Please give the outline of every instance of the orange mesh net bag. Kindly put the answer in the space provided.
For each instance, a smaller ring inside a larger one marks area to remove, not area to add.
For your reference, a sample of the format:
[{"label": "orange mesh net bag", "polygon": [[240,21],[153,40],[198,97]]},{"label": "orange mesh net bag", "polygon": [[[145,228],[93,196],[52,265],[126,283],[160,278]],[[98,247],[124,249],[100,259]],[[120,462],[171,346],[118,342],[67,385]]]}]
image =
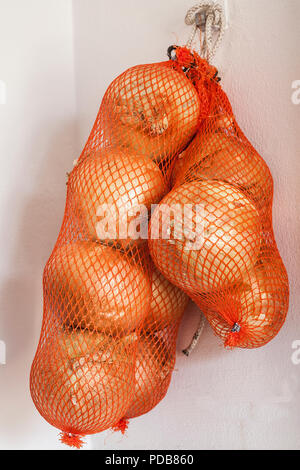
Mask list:
[{"label": "orange mesh net bag", "polygon": [[174,367],[177,332],[188,298],[186,294],[167,280],[154,266],[149,254],[147,239],[150,210],[153,205],[158,204],[170,189],[171,170],[176,157],[189,144],[207,113],[209,101],[205,82],[195,84],[174,60],[133,67],[116,78],[109,87],[102,101],[98,115],[86,145],[68,178],[65,214],[56,245],[45,267],[43,279],[44,309],[41,336],[31,370],[30,381],[31,394],[37,410],[49,423],[62,431],[61,442],[80,448],[82,444],[82,436],[99,432],[111,427],[125,431],[128,419],[141,415],[151,410],[166,394]]},{"label": "orange mesh net bag", "polygon": [[185,73],[195,83],[204,82],[209,98],[209,112],[202,122],[195,137],[174,163],[172,175],[173,190],[165,196],[152,215],[149,236],[150,252],[156,266],[168,280],[185,291],[197,304],[218,336],[222,338],[225,345],[230,347],[253,348],[265,345],[278,333],[285,320],[288,308],[289,291],[287,274],[276,245],[272,225],[273,180],[267,165],[244,135],[236,121],[228,99],[220,85],[216,69],[198,55],[185,48],[174,47],[174,60],[180,67],[184,66]]}]

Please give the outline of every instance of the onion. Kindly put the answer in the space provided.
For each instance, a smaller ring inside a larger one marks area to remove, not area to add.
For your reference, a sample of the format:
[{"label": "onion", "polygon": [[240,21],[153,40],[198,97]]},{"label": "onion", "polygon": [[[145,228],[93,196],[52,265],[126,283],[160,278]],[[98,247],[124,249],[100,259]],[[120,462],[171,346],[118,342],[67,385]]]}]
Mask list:
[{"label": "onion", "polygon": [[143,326],[144,329],[154,331],[161,330],[169,326],[177,323],[181,318],[188,303],[189,299],[187,295],[180,289],[172,284],[154,267],[153,269],[152,282],[152,297],[150,311],[146,317]]},{"label": "onion", "polygon": [[201,173],[197,171],[198,167],[208,156],[213,155],[227,146],[227,142],[222,137],[219,139],[220,134],[207,129],[207,133],[205,131],[198,132],[192,141],[186,149],[180,153],[173,168],[172,177],[173,184],[182,184],[185,180],[189,181],[200,177]]},{"label": "onion", "polygon": [[[86,158],[73,169],[68,182],[70,192],[72,192],[75,200],[75,206],[80,218],[83,227],[89,238],[109,242],[117,242],[126,250],[132,243],[141,241],[141,238],[135,240],[136,233],[147,235],[148,221],[148,212],[152,204],[158,203],[162,198],[166,190],[163,176],[157,165],[146,156],[131,156],[115,150],[103,150]],[[106,216],[109,225],[102,224],[105,230],[101,231],[101,216]],[[146,213],[140,213],[139,209],[142,204],[146,209]],[[130,225],[133,221],[134,231],[130,230]],[[129,229],[122,233],[124,227]],[[104,207],[103,213],[98,212]],[[109,206],[106,210],[104,204]]]},{"label": "onion", "polygon": [[45,271],[45,284],[51,298],[57,298],[54,307],[66,324],[113,334],[125,335],[141,324],[150,307],[151,295],[151,284],[141,266],[132,262],[123,254],[110,247],[91,242],[78,242],[59,247],[50,260]]},{"label": "onion", "polygon": [[[259,252],[261,228],[259,214],[252,202],[238,189],[226,183],[215,181],[195,181],[176,188],[168,194],[154,212],[151,220],[149,245],[151,254],[155,264],[168,280],[189,293],[205,293],[220,289],[239,280],[244,272],[252,268],[256,261]],[[172,220],[169,225],[169,235],[164,240],[159,229],[160,225],[160,215],[165,231],[168,227],[168,221]],[[186,218],[184,225],[178,221],[178,214],[182,215],[188,206],[192,209],[186,212]],[[173,206],[177,215],[170,219],[168,209]],[[196,205],[203,209],[198,215],[195,209]],[[198,227],[195,226],[198,218]]]},{"label": "onion", "polygon": [[125,418],[131,418],[139,416],[148,412],[158,404],[166,394],[171,378],[172,373],[174,366],[174,358],[166,342],[162,339],[152,335],[140,336],[136,358],[135,387],[135,392],[133,400],[125,414]]},{"label": "onion", "polygon": [[[191,82],[186,76],[165,65],[159,64],[151,64],[149,65],[139,65],[128,70],[118,77],[109,87],[103,100],[101,109],[103,117],[103,125],[106,138],[113,144],[126,149],[132,154],[141,154],[158,161],[164,157],[174,155],[185,147],[195,133],[198,125],[200,110],[200,102],[198,94]],[[207,92],[204,88],[203,93]]]},{"label": "onion", "polygon": [[[263,346],[276,336],[284,322],[286,317],[288,306],[288,281],[285,269],[281,259],[273,255],[273,257],[260,263],[243,276],[243,282],[238,284],[235,288],[224,297],[224,305],[232,304],[230,311],[226,312],[219,301],[220,307],[219,312],[212,316],[211,323],[214,328],[221,333],[222,338],[227,341],[229,345],[247,348],[254,348]],[[240,331],[232,333],[232,328],[233,324],[237,324]],[[231,320],[231,325],[227,320]]]},{"label": "onion", "polygon": [[31,392],[36,405],[41,414],[50,422],[64,431],[85,434],[99,432],[110,427],[123,416],[131,400],[135,385],[135,353],[137,345],[137,338],[135,334],[119,340],[101,334],[97,334],[78,330],[80,331],[65,332],[56,337],[50,337],[39,352],[33,365],[32,371]]},{"label": "onion", "polygon": [[172,176],[173,184],[179,184],[185,181],[192,181],[196,179],[212,179],[221,180],[235,185],[245,192],[247,196],[253,200],[259,208],[269,208],[272,201],[273,193],[273,180],[268,167],[263,160],[250,144],[243,143],[236,137],[228,135],[224,132],[211,132],[207,134],[204,132],[198,134],[185,152],[180,155],[178,160],[175,165]]}]

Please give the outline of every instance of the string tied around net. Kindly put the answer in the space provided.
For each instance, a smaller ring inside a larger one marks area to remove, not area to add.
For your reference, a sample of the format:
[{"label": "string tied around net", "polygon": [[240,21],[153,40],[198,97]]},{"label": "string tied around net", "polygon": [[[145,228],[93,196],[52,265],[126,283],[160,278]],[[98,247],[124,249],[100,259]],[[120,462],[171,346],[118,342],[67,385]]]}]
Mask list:
[{"label": "string tied around net", "polygon": [[193,26],[193,29],[189,39],[186,45],[187,48],[191,49],[195,40],[197,32],[199,32],[200,40],[200,56],[207,60],[210,64],[217,50],[220,45],[225,33],[225,18],[224,11],[221,5],[211,0],[207,0],[199,3],[189,9],[185,18],[185,23],[188,25]]}]

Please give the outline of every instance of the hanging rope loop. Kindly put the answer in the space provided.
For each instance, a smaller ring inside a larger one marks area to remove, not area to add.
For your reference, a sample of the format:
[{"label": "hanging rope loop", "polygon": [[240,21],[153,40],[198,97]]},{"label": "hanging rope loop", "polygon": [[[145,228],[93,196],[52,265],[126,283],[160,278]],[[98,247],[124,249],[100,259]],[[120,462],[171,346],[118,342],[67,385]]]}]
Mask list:
[{"label": "hanging rope loop", "polygon": [[185,18],[185,23],[188,25],[193,26],[193,30],[186,46],[190,49],[192,46],[198,31],[200,32],[200,55],[209,62],[212,60],[223,38],[225,31],[225,18],[223,9],[221,5],[211,0],[207,0],[196,5],[189,9]]}]

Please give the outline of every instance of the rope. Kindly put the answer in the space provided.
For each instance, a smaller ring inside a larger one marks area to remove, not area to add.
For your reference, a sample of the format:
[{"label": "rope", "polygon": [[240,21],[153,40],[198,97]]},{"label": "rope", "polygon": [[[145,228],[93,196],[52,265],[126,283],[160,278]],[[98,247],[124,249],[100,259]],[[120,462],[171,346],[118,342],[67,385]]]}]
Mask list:
[{"label": "rope", "polygon": [[[200,31],[200,55],[210,63],[220,45],[225,33],[225,18],[223,9],[221,5],[211,0],[207,0],[200,3],[189,9],[185,18],[185,23],[188,25],[194,25],[193,30],[186,46],[191,49],[198,30]],[[214,42],[213,36],[217,37]],[[201,33],[203,31],[203,36]]]},{"label": "rope", "polygon": [[203,314],[201,312],[200,314],[200,318],[198,326],[196,331],[193,336],[192,340],[190,344],[187,348],[182,351],[184,355],[189,356],[191,353],[195,348],[199,340],[199,339],[203,332],[205,324],[205,318]]}]

